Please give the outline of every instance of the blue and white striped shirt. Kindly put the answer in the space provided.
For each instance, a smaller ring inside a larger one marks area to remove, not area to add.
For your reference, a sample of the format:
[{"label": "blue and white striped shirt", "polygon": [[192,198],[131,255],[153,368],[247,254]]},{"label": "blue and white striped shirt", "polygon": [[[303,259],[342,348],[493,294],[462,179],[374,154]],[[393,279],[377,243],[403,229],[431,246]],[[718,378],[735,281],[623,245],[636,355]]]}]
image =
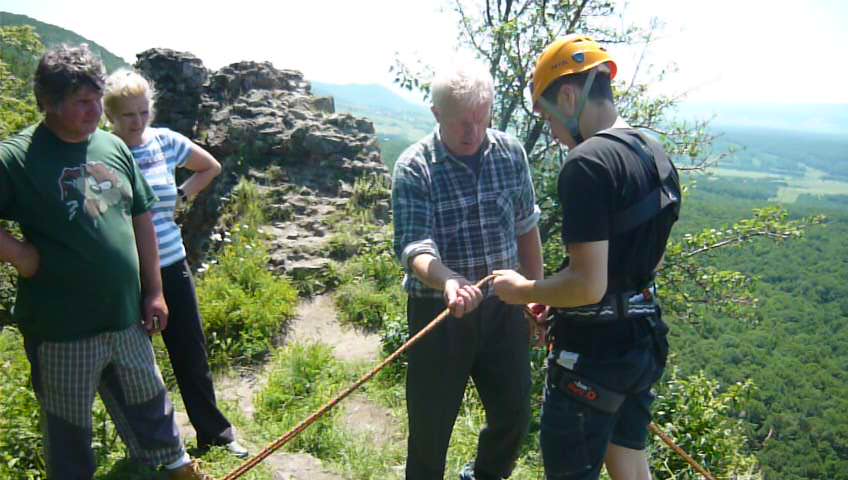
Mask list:
[{"label": "blue and white striped shirt", "polygon": [[407,273],[403,284],[411,296],[441,298],[442,293],[426,286],[410,272],[409,262],[415,256],[426,252],[441,260],[443,264],[474,283],[497,269],[518,269],[517,238],[529,232],[537,225],[540,211],[536,203],[527,157],[520,143],[509,134],[488,129],[482,150],[479,176],[448,152],[441,140],[438,124],[434,132],[408,148],[400,156],[394,167],[392,199],[394,223],[394,246],[396,254]]},{"label": "blue and white striped shirt", "polygon": [[165,267],[183,260],[186,256],[180,230],[174,220],[174,214],[177,197],[177,187],[175,179],[175,168],[184,166],[191,152],[192,142],[183,135],[165,128],[148,128],[153,137],[147,142],[130,150],[142,173],[158,199],[151,209],[153,222],[159,245],[160,267]]}]

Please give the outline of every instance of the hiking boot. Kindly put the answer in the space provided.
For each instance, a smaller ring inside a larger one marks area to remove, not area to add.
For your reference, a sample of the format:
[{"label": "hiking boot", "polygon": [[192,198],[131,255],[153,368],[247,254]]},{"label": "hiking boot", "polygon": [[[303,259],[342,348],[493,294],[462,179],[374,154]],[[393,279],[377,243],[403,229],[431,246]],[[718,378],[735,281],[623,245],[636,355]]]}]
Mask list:
[{"label": "hiking boot", "polygon": [[202,472],[196,460],[192,460],[191,462],[181,467],[167,471],[167,480],[215,480],[212,476]]}]

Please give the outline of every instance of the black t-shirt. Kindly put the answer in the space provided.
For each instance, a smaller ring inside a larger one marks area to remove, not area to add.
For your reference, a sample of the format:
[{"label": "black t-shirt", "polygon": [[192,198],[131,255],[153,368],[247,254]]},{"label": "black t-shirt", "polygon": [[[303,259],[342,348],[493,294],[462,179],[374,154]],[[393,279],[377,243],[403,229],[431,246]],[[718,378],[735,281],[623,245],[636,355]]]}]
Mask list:
[{"label": "black t-shirt", "polygon": [[[651,280],[655,268],[664,251],[676,215],[670,207],[650,220],[628,231],[614,235],[611,230],[613,216],[633,205],[659,185],[659,179],[654,162],[644,162],[635,151],[620,141],[605,137],[594,136],[588,139],[570,151],[558,179],[558,196],[563,212],[563,226],[562,237],[565,244],[609,240],[608,292],[622,291],[642,287]],[[673,168],[672,175],[675,181],[679,181],[677,172]],[[629,134],[637,135],[632,129],[627,129]]]},{"label": "black t-shirt", "polygon": [[475,177],[479,177],[480,172],[482,163],[482,146],[477,152],[471,155],[465,156],[455,156],[456,159],[467,166],[474,174]]}]

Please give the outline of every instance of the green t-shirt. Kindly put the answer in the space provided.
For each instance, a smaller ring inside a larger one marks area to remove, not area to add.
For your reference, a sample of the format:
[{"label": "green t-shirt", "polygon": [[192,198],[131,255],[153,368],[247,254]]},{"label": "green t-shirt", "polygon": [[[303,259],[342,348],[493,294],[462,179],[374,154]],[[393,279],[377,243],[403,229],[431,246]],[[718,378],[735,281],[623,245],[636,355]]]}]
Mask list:
[{"label": "green t-shirt", "polygon": [[141,320],[141,298],[139,265],[132,218],[148,211],[155,198],[124,143],[112,134],[98,130],[84,143],[65,143],[42,124],[28,128],[0,144],[0,217],[18,222],[24,235],[40,253],[40,263],[36,274],[30,279],[19,278],[13,317],[25,335],[47,341],[72,341],[111,331],[122,330]]}]

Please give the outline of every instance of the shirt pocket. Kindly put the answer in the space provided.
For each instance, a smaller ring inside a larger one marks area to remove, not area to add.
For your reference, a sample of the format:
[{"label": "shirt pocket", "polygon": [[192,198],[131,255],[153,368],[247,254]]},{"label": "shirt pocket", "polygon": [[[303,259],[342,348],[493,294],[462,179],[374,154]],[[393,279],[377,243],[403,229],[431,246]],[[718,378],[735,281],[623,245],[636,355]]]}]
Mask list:
[{"label": "shirt pocket", "polygon": [[467,216],[470,208],[474,205],[475,200],[473,198],[461,196],[447,197],[435,203],[435,210],[434,239],[440,249],[446,248],[448,243],[452,242],[457,236],[460,230],[467,220]]}]

